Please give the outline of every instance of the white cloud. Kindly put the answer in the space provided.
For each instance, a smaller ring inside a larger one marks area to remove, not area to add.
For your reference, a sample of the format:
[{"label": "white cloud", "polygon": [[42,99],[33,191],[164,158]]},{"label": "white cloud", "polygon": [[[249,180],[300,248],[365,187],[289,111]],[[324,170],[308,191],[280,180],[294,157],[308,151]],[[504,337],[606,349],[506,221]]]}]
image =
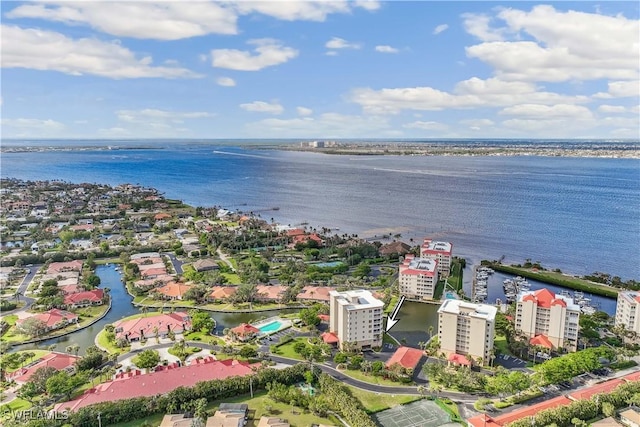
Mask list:
[{"label": "white cloud", "polygon": [[312,109],[300,106],[299,105],[296,109],[298,115],[303,116],[308,116],[314,113]]},{"label": "white cloud", "polygon": [[404,128],[414,129],[429,130],[437,131],[446,130],[448,127],[448,125],[439,122],[431,121],[416,121],[409,123],[403,124]]},{"label": "white cloud", "polygon": [[207,54],[200,54],[199,56],[198,54],[198,59],[202,62],[208,62],[209,58]]},{"label": "white cloud", "polygon": [[244,51],[233,49],[215,49],[211,51],[213,67],[244,71],[257,71],[267,67],[282,64],[296,57],[299,52],[294,48],[283,46],[278,40],[270,39],[254,39],[246,42],[257,47],[254,48],[255,55],[248,51]]},{"label": "white cloud", "polygon": [[24,68],[40,70],[51,70],[73,75],[95,75],[114,79],[156,77],[165,78],[193,78],[199,76],[187,69],[173,66],[152,66],[152,57],[136,58],[135,54],[122,46],[117,42],[106,42],[91,38],[71,39],[57,32],[33,29],[24,29],[13,26],[2,25],[2,68]]},{"label": "white cloud", "polygon": [[623,106],[605,105],[601,105],[598,107],[598,111],[604,113],[625,113],[627,109]]},{"label": "white cloud", "polygon": [[448,24],[440,24],[434,28],[433,33],[435,35],[437,35],[445,31],[449,28]]},{"label": "white cloud", "polygon": [[465,120],[461,120],[460,123],[461,124],[468,126],[473,130],[480,130],[478,129],[489,127],[494,125],[495,124],[493,120],[487,119],[467,119]]},{"label": "white cloud", "polygon": [[640,97],[640,80],[633,80],[631,81],[616,81],[608,82],[608,92],[601,92],[594,95],[595,98],[601,98],[605,99],[609,98]]},{"label": "white cloud", "polygon": [[304,138],[338,138],[361,137],[377,137],[390,131],[390,126],[386,117],[376,116],[368,116],[346,115],[335,113],[324,113],[317,117],[305,117],[286,119],[270,118],[247,124],[246,129],[249,134],[264,137],[265,135],[281,137]]},{"label": "white cloud", "polygon": [[149,2],[145,1],[131,2],[100,2],[96,1],[80,2],[59,1],[46,1],[36,4],[26,4],[19,6],[5,15],[10,18],[39,18],[74,25],[87,25],[100,31],[111,35],[144,39],[175,40],[209,34],[236,34],[237,13],[218,2]]},{"label": "white cloud", "polygon": [[393,47],[388,45],[378,45],[374,47],[377,52],[386,53],[398,53],[399,51],[399,49]]},{"label": "white cloud", "polygon": [[128,122],[144,122],[156,120],[180,121],[184,119],[197,119],[214,117],[216,113],[202,112],[180,112],[155,109],[144,109],[140,110],[120,110],[116,111],[116,115],[120,120]]},{"label": "white cloud", "polygon": [[235,80],[229,77],[220,77],[216,79],[216,83],[221,86],[230,87],[236,86],[236,84]]},{"label": "white cloud", "polygon": [[23,4],[8,12],[6,18],[33,18],[65,23],[71,25],[85,25],[111,35],[144,39],[175,40],[211,34],[238,34],[237,22],[239,15],[260,14],[287,21],[303,20],[312,21],[325,21],[328,15],[336,13],[346,14],[358,9],[373,11],[381,7],[377,1],[363,1],[353,2],[344,0],[324,1],[305,1],[299,0],[277,1],[207,1],[173,2],[168,1],[154,2],[149,1],[127,2],[99,2],[95,1],[71,2],[64,0],[43,0],[35,4]]},{"label": "white cloud", "polygon": [[64,129],[65,125],[57,121],[51,119],[41,120],[43,119],[21,118],[12,119],[8,118],[3,118],[0,122],[4,128],[5,127],[26,130],[35,130],[39,133],[56,132]]},{"label": "white cloud", "polygon": [[612,79],[623,80],[637,79],[640,59],[640,44],[638,40],[640,22],[620,15],[610,16],[575,11],[559,12],[551,6],[541,5],[532,8],[530,12],[514,9],[503,9],[497,13],[496,20],[502,21],[502,27],[491,28],[491,18],[483,15],[464,15],[466,31],[482,39],[483,43],[465,48],[469,57],[476,58],[494,67],[494,73],[502,79],[513,80],[558,82],[570,80]]},{"label": "white cloud", "polygon": [[338,54],[338,52],[336,51],[329,51],[325,52],[325,55],[328,56],[337,56]]},{"label": "white cloud", "polygon": [[245,111],[265,113],[273,114],[277,115],[283,113],[284,107],[277,103],[269,103],[261,101],[255,101],[251,103],[246,103],[240,104],[240,108],[244,109]]},{"label": "white cloud", "polygon": [[531,104],[521,104],[505,108],[498,113],[501,115],[505,115],[521,117],[531,119],[552,119],[565,120],[569,119],[574,120],[593,120],[593,113],[587,108],[583,106],[564,104],[549,105]]},{"label": "white cloud", "polygon": [[364,111],[373,114],[394,114],[404,110],[426,110],[461,109],[488,106],[506,106],[524,103],[550,104],[587,102],[588,98],[584,96],[573,96],[563,95],[551,92],[540,91],[532,83],[522,82],[503,81],[495,78],[484,80],[475,77],[458,83],[452,93],[443,91],[430,87],[388,88],[377,90],[369,88],[361,88],[352,90],[347,96],[350,101],[360,104]]},{"label": "white cloud", "polygon": [[346,40],[338,37],[334,37],[326,43],[325,47],[329,49],[360,49],[362,46],[358,43],[349,42]]}]

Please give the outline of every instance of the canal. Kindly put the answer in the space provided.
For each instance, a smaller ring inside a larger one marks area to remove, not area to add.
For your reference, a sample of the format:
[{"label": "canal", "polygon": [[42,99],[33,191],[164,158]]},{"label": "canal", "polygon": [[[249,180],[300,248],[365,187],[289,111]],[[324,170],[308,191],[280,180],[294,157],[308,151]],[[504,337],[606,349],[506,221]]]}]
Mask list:
[{"label": "canal", "polygon": [[[100,288],[109,288],[112,301],[112,307],[105,317],[89,327],[62,337],[49,339],[37,343],[13,346],[11,351],[16,351],[32,349],[45,349],[52,345],[56,345],[56,351],[64,351],[67,346],[76,344],[80,346],[80,355],[84,354],[86,348],[94,344],[95,337],[106,325],[141,312],[132,302],[134,298],[127,292],[121,276],[114,265],[96,267],[96,274],[101,280]],[[243,322],[248,323],[259,319],[299,311],[295,309],[277,310],[249,313],[211,313],[211,317],[216,321],[216,334],[220,335],[225,328],[234,327]]]}]

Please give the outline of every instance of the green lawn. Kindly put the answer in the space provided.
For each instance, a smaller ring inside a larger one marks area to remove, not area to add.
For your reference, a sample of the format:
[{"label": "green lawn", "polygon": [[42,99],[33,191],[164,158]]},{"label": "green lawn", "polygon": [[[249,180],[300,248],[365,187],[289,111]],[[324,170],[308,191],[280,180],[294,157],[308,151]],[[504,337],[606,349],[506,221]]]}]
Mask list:
[{"label": "green lawn", "polygon": [[[292,408],[291,405],[272,401],[266,396],[266,392],[263,391],[256,393],[252,399],[247,395],[221,401],[216,401],[212,402],[207,406],[208,414],[211,415],[216,411],[221,403],[244,403],[248,404],[251,418],[245,427],[256,427],[261,416],[273,416],[285,419],[290,423],[291,427],[308,427],[313,424],[340,425],[339,421],[328,418],[322,418],[314,415],[298,407]],[[113,424],[112,427],[131,427],[140,426],[147,420],[151,426],[158,426],[162,419],[163,413],[146,418],[126,423]],[[270,412],[266,412],[266,406],[272,407]]]},{"label": "green lawn", "polygon": [[357,398],[362,404],[365,410],[369,413],[373,413],[382,411],[399,405],[403,405],[409,403],[422,399],[420,396],[402,395],[393,395],[371,392],[365,391],[351,386],[347,386],[353,396]]},{"label": "green lawn", "polygon": [[378,385],[397,386],[412,386],[412,383],[407,384],[393,381],[369,374],[366,374],[359,370],[354,370],[347,369],[339,371],[346,375],[361,381],[369,383]]},{"label": "green lawn", "polygon": [[11,411],[19,411],[26,410],[34,406],[29,402],[20,398],[16,398],[7,404],[1,405],[0,408],[0,421],[8,419],[11,415]]},{"label": "green lawn", "polygon": [[392,312],[396,305],[399,297],[395,295],[391,297],[389,304],[385,307],[384,312],[385,313],[387,314]]},{"label": "green lawn", "polygon": [[105,349],[108,353],[113,354],[119,354],[124,353],[129,351],[130,347],[120,348],[116,347],[115,344],[107,340],[106,330],[102,329],[97,336],[97,341],[100,346]]},{"label": "green lawn", "polygon": [[400,344],[395,338],[390,335],[386,333],[383,336],[383,343],[385,344],[400,345]]},{"label": "green lawn", "polygon": [[[23,365],[26,365],[34,361],[39,359],[44,356],[50,353],[50,351],[46,350],[26,350],[22,351],[17,351],[16,353],[20,354],[21,353],[25,353],[29,352],[34,353],[33,357],[23,362]],[[19,368],[12,368],[6,367],[6,369],[5,369],[7,373],[11,373],[15,371]]]},{"label": "green lawn", "polygon": [[308,339],[305,337],[300,337],[296,338],[289,342],[280,346],[276,347],[276,352],[273,353],[281,356],[299,360],[305,360],[302,356],[296,353],[293,348],[296,342],[300,341],[308,344]]},{"label": "green lawn", "polygon": [[16,322],[18,318],[18,315],[16,314],[11,314],[13,315],[9,315],[2,318],[2,320],[6,322],[10,327],[15,325]]},{"label": "green lawn", "polygon": [[228,284],[234,285],[238,284],[242,284],[239,275],[236,273],[221,273],[223,277],[227,279]]},{"label": "green lawn", "polygon": [[512,355],[512,354],[508,347],[506,336],[498,334],[497,333],[494,339],[494,346],[495,348],[499,353],[508,355]]}]

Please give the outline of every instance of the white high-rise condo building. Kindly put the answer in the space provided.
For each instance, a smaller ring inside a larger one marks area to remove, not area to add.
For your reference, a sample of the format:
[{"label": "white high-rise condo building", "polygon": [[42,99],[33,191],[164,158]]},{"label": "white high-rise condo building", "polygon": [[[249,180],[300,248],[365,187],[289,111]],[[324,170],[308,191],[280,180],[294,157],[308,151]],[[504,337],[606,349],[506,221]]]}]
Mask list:
[{"label": "white high-rise condo building", "polygon": [[448,356],[449,360],[458,363],[465,358],[473,363],[481,359],[483,364],[489,364],[494,344],[495,330],[495,318],[497,310],[494,306],[472,303],[460,300],[447,299],[438,310],[438,337],[440,345],[440,350]]},{"label": "white high-rise condo building", "polygon": [[580,308],[571,297],[555,294],[547,289],[519,293],[516,312],[515,330],[521,332],[530,339],[530,344],[552,349],[561,347],[574,352],[577,348]]},{"label": "white high-rise condo building", "polygon": [[374,347],[381,347],[384,330],[383,321],[383,302],[377,299],[368,290],[352,290],[344,292],[330,291],[330,331],[338,337],[341,349],[347,346],[353,349],[368,349]]},{"label": "white high-rise condo building", "polygon": [[407,254],[403,262],[399,267],[399,290],[400,294],[415,300],[433,300],[435,289],[439,279],[438,265],[438,261],[426,258],[417,258],[411,254]]},{"label": "white high-rise condo building", "polygon": [[615,323],[616,326],[621,326],[625,329],[640,335],[640,293],[636,292],[628,291],[626,292],[621,292],[618,294],[616,310]]},{"label": "white high-rise condo building", "polygon": [[453,248],[452,243],[448,242],[433,241],[432,239],[425,239],[420,249],[420,257],[436,260],[439,274],[443,278],[448,277],[450,273],[452,256],[452,250]]}]

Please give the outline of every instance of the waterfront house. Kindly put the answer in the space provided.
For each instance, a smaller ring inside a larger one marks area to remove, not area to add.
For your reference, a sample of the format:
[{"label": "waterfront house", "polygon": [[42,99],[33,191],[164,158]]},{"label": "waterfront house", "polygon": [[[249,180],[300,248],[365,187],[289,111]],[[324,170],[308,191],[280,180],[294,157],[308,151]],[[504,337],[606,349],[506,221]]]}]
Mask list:
[{"label": "waterfront house", "polygon": [[190,290],[193,286],[182,283],[176,282],[170,282],[165,285],[155,289],[152,291],[163,299],[174,300],[182,300],[186,292]]},{"label": "waterfront house", "polygon": [[225,301],[229,298],[233,296],[237,291],[237,286],[213,286],[211,289],[211,293],[209,294],[207,299],[212,302],[220,302]]},{"label": "waterfront house", "polygon": [[36,371],[41,368],[53,368],[59,371],[64,370],[70,373],[75,373],[75,362],[81,358],[79,357],[64,353],[52,352],[26,366],[19,369],[14,372],[7,375],[7,379],[15,381],[18,384],[23,384],[27,383]]},{"label": "waterfront house", "polygon": [[404,243],[399,241],[395,241],[381,246],[379,249],[379,254],[386,257],[393,256],[401,256],[405,255],[410,252],[411,248],[410,246]]},{"label": "waterfront house", "polygon": [[66,326],[73,323],[77,323],[79,319],[77,315],[69,311],[57,309],[52,309],[45,312],[36,314],[22,319],[18,319],[16,323],[18,327],[28,319],[35,318],[39,320],[45,324],[47,332],[65,327]]},{"label": "waterfront house", "polygon": [[96,289],[89,291],[85,291],[74,293],[69,294],[64,296],[64,304],[68,307],[73,308],[77,308],[90,306],[101,305],[104,303],[105,295],[103,289]]},{"label": "waterfront house", "polygon": [[156,336],[163,337],[167,336],[170,331],[176,334],[180,334],[191,329],[191,321],[189,315],[185,312],[169,313],[119,321],[114,323],[114,331],[116,335],[116,339],[125,338],[128,342],[138,341],[144,338],[151,338]]},{"label": "waterfront house", "polygon": [[421,350],[404,346],[400,346],[395,352],[390,359],[386,362],[385,367],[389,370],[393,365],[397,364],[403,367],[405,370],[413,372],[419,363],[425,353]]},{"label": "waterfront house", "polygon": [[54,262],[50,264],[47,270],[47,274],[55,274],[64,272],[75,271],[81,272],[83,267],[83,260],[72,260],[74,261],[62,262]]},{"label": "waterfront house", "polygon": [[261,301],[274,301],[276,302],[281,300],[288,287],[281,285],[257,285],[257,299]]},{"label": "waterfront house", "polygon": [[321,286],[305,286],[301,291],[296,297],[298,301],[322,302],[329,303],[330,299],[329,293],[336,288]]}]

